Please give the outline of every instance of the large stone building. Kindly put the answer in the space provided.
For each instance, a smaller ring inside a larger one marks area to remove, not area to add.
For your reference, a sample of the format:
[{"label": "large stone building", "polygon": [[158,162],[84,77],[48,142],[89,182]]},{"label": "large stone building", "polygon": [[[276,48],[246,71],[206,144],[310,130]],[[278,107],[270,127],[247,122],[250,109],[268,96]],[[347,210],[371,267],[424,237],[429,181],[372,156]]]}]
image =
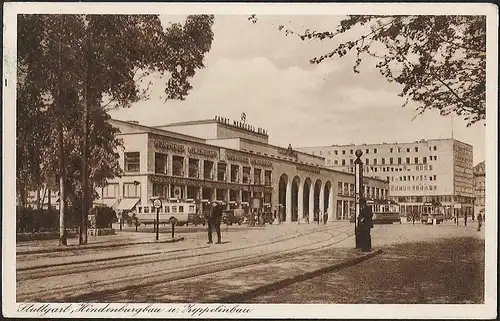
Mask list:
[{"label": "large stone building", "polygon": [[421,207],[425,202],[438,201],[444,206],[448,216],[453,215],[453,207],[455,214],[462,215],[466,213],[470,216],[473,211],[474,198],[472,164],[473,160],[473,146],[454,139],[432,139],[430,140],[422,140],[411,143],[395,143],[348,145],[336,145],[320,147],[313,147],[297,148],[301,151],[325,158],[325,167],[352,173],[354,172],[354,153],[357,149],[361,149],[363,153],[361,158],[364,164],[364,175],[383,179],[389,182],[391,198],[400,204],[402,214],[410,216],[421,213]]},{"label": "large stone building", "polygon": [[485,202],[485,161],[479,163],[475,166],[473,171],[474,179],[474,194],[475,198],[474,209],[474,214],[476,215],[480,213],[481,211],[484,216]]},{"label": "large stone building", "polygon": [[[123,141],[125,150],[120,152],[120,160],[124,173],[122,177],[109,181],[107,185],[99,191],[101,198],[97,201],[113,207],[119,211],[131,210],[138,204],[149,204],[152,197],[159,196],[166,199],[175,198],[195,202],[201,215],[205,203],[212,200],[220,200],[229,208],[248,209],[252,198],[261,198],[263,210],[279,215],[283,221],[312,221],[316,213],[329,213],[329,219],[348,219],[354,210],[354,174],[325,167],[325,158],[294,150],[291,146],[284,148],[269,144],[267,131],[246,124],[219,117],[215,119],[177,123],[153,127],[144,126],[134,122],[111,120],[112,124],[120,129],[120,137]],[[366,178],[366,186],[369,197],[384,199],[389,197],[388,182],[377,178]]]}]

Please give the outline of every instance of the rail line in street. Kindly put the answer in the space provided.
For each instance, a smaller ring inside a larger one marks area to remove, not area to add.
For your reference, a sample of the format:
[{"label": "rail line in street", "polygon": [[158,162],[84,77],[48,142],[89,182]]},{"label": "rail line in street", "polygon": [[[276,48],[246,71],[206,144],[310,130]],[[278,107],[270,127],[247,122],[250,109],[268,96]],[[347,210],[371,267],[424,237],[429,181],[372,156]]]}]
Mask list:
[{"label": "rail line in street", "polygon": [[[147,262],[142,258],[133,262],[122,262],[111,267],[104,262],[97,265],[91,265],[74,273],[73,279],[79,279],[79,284],[66,285],[55,287],[39,287],[33,291],[18,292],[18,302],[28,301],[33,299],[56,302],[61,301],[71,301],[76,302],[102,298],[115,293],[141,287],[145,287],[175,280],[192,278],[197,276],[264,262],[278,258],[296,255],[323,247],[331,246],[346,239],[352,235],[352,230],[350,226],[341,230],[334,234],[324,230],[329,227],[319,227],[309,231],[303,231],[293,236],[244,247],[194,254],[156,258],[151,262]],[[287,248],[262,254],[262,249],[269,250],[269,245],[280,243],[290,243]],[[306,236],[315,235],[319,239],[310,243],[299,245],[293,244],[297,239]],[[115,269],[134,265],[135,270],[129,269],[129,273],[125,273],[118,277],[111,277]],[[93,281],[89,276],[94,272],[99,273],[99,279]],[[341,239],[331,243],[332,239],[341,235]],[[55,277],[68,274],[64,272],[51,276]],[[109,277],[103,275],[105,269],[108,273]],[[227,254],[233,254],[237,252],[236,256],[227,256]],[[170,268],[165,268],[165,264],[170,264]],[[35,273],[40,271],[33,270],[29,272]],[[196,263],[191,262],[196,258]]]}]

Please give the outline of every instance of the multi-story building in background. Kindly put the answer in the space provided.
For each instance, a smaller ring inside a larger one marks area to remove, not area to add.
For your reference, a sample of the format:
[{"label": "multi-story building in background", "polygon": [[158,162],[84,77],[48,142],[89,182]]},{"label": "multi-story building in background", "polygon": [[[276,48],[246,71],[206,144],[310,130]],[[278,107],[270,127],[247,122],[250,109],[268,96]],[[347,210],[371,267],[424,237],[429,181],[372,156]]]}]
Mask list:
[{"label": "multi-story building in background", "polygon": [[361,159],[364,164],[364,175],[389,181],[389,194],[392,199],[400,204],[402,214],[408,216],[421,213],[421,206],[426,202],[439,201],[445,208],[446,213],[449,217],[455,213],[461,215],[466,213],[470,216],[473,212],[474,196],[472,164],[473,160],[473,146],[454,139],[432,139],[418,141],[411,143],[393,143],[350,145],[336,145],[320,147],[311,147],[297,148],[301,151],[325,158],[325,167],[347,172],[354,173],[355,150],[360,149],[363,153]]},{"label": "multi-story building in background", "polygon": [[[214,119],[184,122],[152,127],[130,122],[113,120],[109,122],[120,130],[119,136],[123,141],[125,150],[119,152],[121,165],[124,172],[122,177],[110,180],[104,188],[98,190],[100,197],[96,202],[103,203],[119,211],[132,211],[137,204],[148,205],[153,197],[162,197],[166,199],[179,199],[197,204],[197,211],[202,214],[206,203],[215,200],[221,201],[227,209],[249,209],[252,198],[261,199],[263,210],[280,216],[282,221],[293,222],[301,221],[312,222],[319,212],[328,214],[329,220],[347,219],[354,213],[354,174],[325,166],[325,158],[294,150],[291,146],[285,148],[269,144],[267,131],[239,122],[220,117]],[[389,186],[386,181],[375,178],[366,178],[366,186],[371,196],[378,199],[387,199]]]},{"label": "multi-story building in background", "polygon": [[475,166],[473,170],[474,180],[474,196],[475,194],[474,213],[475,215],[479,214],[481,211],[484,216],[485,202],[485,161],[479,163]]}]

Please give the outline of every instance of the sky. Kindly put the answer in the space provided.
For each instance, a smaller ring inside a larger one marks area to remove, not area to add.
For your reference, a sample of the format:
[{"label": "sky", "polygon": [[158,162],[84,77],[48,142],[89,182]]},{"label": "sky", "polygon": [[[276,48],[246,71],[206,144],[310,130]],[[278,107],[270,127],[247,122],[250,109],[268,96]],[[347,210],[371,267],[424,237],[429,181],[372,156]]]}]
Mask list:
[{"label": "sky", "polygon": [[[307,28],[314,30],[334,30],[341,16],[259,16],[257,23],[248,22],[248,15],[223,15],[215,17],[214,38],[210,52],[205,56],[205,68],[198,71],[192,81],[193,89],[184,101],[164,101],[163,88],[164,80],[156,79],[149,99],[135,103],[131,108],[111,111],[111,117],[122,120],[133,120],[152,126],[181,121],[211,119],[216,115],[239,121],[241,113],[246,112],[246,123],[267,129],[270,143],[274,145],[300,147],[345,144],[411,142],[423,139],[450,138],[453,130],[453,138],[474,145],[474,165],[485,159],[485,126],[481,122],[466,128],[466,122],[458,116],[441,116],[435,111],[428,111],[416,118],[415,105],[402,106],[404,100],[396,95],[401,91],[399,85],[387,81],[368,59],[362,63],[359,75],[353,72],[355,55],[334,58],[315,65],[308,63],[311,58],[329,52],[341,40],[315,41],[310,40],[304,41],[293,35],[286,36],[277,26],[282,25],[291,30],[303,31]],[[183,16],[161,16],[162,24],[183,21]]]}]

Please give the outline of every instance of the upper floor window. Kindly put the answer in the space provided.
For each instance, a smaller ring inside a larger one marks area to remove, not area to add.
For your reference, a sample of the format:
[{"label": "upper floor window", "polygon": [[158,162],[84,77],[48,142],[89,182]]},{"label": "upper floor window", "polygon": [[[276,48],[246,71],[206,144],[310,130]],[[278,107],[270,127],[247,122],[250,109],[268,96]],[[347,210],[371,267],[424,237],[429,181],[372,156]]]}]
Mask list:
[{"label": "upper floor window", "polygon": [[375,147],[373,150],[374,153],[377,153],[377,149]]},{"label": "upper floor window", "polygon": [[155,173],[163,174],[167,174],[167,154],[159,153],[155,153]]},{"label": "upper floor window", "polygon": [[184,176],[184,157],[178,156],[173,156],[172,159],[172,175],[177,176]]},{"label": "upper floor window", "polygon": [[418,152],[418,147],[416,147],[414,148],[415,152]]},{"label": "upper floor window", "polygon": [[338,150],[334,150],[334,154],[337,155],[338,155]]},{"label": "upper floor window", "polygon": [[226,169],[227,165],[228,164],[219,162],[218,164],[217,171],[217,180],[220,181],[225,181],[226,179]]},{"label": "upper floor window", "polygon": [[390,153],[393,153],[393,148],[390,148]]},{"label": "upper floor window", "polygon": [[197,159],[189,159],[189,163],[188,168],[189,171],[188,176],[192,178],[199,178],[199,160]]},{"label": "upper floor window", "polygon": [[408,148],[407,147],[406,152],[410,152],[410,148]]},{"label": "upper floor window", "polygon": [[433,150],[436,151],[437,150],[437,146],[433,146]]},{"label": "upper floor window", "polygon": [[140,197],[140,184],[134,183],[124,183],[123,186],[123,194],[124,198]]},{"label": "upper floor window", "polygon": [[116,183],[112,183],[114,184],[109,184],[103,187],[103,193],[102,197],[105,198],[118,198],[118,184]]},{"label": "upper floor window", "polygon": [[369,149],[366,149],[366,154],[369,154]]},{"label": "upper floor window", "polygon": [[124,163],[124,167],[126,172],[139,172],[140,170],[140,152],[128,152],[124,153],[124,158],[125,162]]},{"label": "upper floor window", "polygon": [[345,155],[345,150],[342,150],[342,155]]}]

